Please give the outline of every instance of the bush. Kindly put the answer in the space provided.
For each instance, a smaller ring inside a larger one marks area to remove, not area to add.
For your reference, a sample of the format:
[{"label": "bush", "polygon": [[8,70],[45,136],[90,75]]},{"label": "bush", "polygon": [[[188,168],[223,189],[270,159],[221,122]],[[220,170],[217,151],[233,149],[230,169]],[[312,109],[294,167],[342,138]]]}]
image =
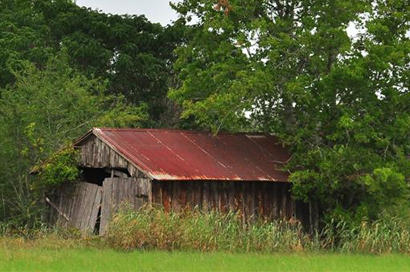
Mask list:
[{"label": "bush", "polygon": [[56,153],[41,167],[39,176],[39,180],[43,185],[48,186],[57,186],[67,182],[74,182],[79,177],[80,171],[77,166],[78,164],[78,152],[73,148],[75,147],[70,146]]}]

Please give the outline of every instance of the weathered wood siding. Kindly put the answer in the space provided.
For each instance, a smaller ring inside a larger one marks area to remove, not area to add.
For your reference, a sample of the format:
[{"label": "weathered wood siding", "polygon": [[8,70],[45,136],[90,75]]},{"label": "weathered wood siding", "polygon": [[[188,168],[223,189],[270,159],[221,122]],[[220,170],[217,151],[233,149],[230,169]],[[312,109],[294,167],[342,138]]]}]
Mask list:
[{"label": "weathered wood siding", "polygon": [[56,224],[63,227],[74,227],[79,229],[84,232],[93,232],[95,227],[101,202],[102,192],[101,186],[88,183],[80,182],[76,184],[68,184],[60,188],[52,198],[52,204],[56,206],[50,208],[56,218]]},{"label": "weathered wood siding", "polygon": [[246,182],[240,181],[152,181],[152,203],[163,206],[166,211],[178,211],[187,207],[197,207],[205,211],[214,210],[225,212],[229,210],[240,212],[245,218],[260,217],[267,219],[273,219],[278,218],[289,219],[296,216],[296,205],[290,194],[290,183],[280,182],[272,182],[250,181]]},{"label": "weathered wood siding", "polygon": [[142,207],[146,203],[148,203],[151,190],[151,184],[147,178],[136,178],[132,177],[130,178],[106,178],[103,183],[103,190],[100,227],[100,234],[104,234],[108,228],[108,224],[112,216],[122,204],[127,205],[131,208],[136,210]]},{"label": "weathered wood siding", "polygon": [[90,139],[79,147],[80,151],[80,167],[103,168],[114,168],[127,169],[131,176],[138,177],[145,177],[145,174],[138,170],[135,166],[130,163],[121,155],[95,136],[91,136]]}]

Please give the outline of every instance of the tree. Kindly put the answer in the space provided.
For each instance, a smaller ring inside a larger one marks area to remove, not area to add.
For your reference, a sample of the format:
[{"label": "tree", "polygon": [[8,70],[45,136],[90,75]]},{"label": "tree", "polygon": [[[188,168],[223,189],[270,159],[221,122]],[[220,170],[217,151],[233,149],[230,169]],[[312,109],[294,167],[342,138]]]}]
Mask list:
[{"label": "tree", "polygon": [[0,87],[5,87],[6,85],[14,82],[15,78],[12,71],[20,60],[28,60],[33,62],[40,66],[44,64],[50,56],[52,49],[48,45],[49,28],[44,23],[43,19],[38,13],[34,13],[28,1],[23,1],[5,0],[0,2]]},{"label": "tree", "polygon": [[150,126],[160,126],[167,106],[166,92],[173,83],[173,76],[172,63],[174,58],[173,49],[183,40],[184,26],[180,24],[165,27],[149,22],[144,16],[118,15],[105,14],[94,10],[78,7],[72,0],[41,0],[37,1],[25,0],[5,0],[0,3],[0,79],[0,88],[15,81],[12,71],[21,60],[28,60],[36,64],[40,68],[44,67],[49,57],[58,54],[63,48],[68,51],[69,65],[87,76],[94,78],[100,78],[107,81],[107,94],[123,95],[129,104],[137,105],[144,102],[148,106],[152,121]]},{"label": "tree", "polygon": [[106,83],[99,80],[89,79],[68,66],[68,56],[60,53],[60,56],[51,58],[46,64],[44,69],[38,69],[31,63],[26,61],[19,64],[20,70],[12,72],[16,82],[1,90],[0,107],[0,168],[0,221],[9,221],[23,225],[36,223],[38,209],[41,205],[41,190],[34,190],[33,183],[33,176],[29,175],[31,168],[48,158],[54,153],[94,126],[108,126],[125,127],[143,126],[148,118],[146,106],[127,106],[123,97],[119,96],[109,96],[105,94]]},{"label": "tree", "polygon": [[[225,1],[185,0],[174,7],[186,21],[195,18],[193,37],[189,42],[177,49],[178,58],[175,65],[181,85],[170,91],[169,96],[183,107],[182,118],[185,126],[209,129],[216,133],[220,130],[237,131],[241,130],[260,131],[277,134],[291,149],[293,156],[288,166],[295,196],[306,201],[317,201],[321,209],[333,217],[337,213],[354,217],[358,220],[365,218],[375,219],[387,207],[402,203],[408,210],[410,165],[407,157],[410,153],[409,136],[410,129],[409,60],[409,9],[404,0],[354,1],[343,0],[331,1],[272,0],[256,1],[231,0]],[[347,29],[353,23],[360,31],[355,37],[348,36]]]}]

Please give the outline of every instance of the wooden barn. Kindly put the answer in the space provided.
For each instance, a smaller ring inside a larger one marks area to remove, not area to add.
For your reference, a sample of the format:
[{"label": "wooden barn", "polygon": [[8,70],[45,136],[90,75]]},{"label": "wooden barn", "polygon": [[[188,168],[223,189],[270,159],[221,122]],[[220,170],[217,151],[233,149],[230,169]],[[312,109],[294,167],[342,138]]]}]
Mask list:
[{"label": "wooden barn", "polygon": [[74,143],[75,148],[80,152],[79,166],[82,170],[81,182],[71,185],[66,185],[48,198],[47,202],[53,207],[53,217],[59,224],[76,227],[82,230],[103,233],[107,230],[107,223],[122,201],[137,209],[145,204],[160,205],[167,211],[177,211],[185,208],[196,207],[205,211],[213,209],[224,212],[230,210],[239,211],[246,220],[256,217],[262,217],[269,220],[277,218],[306,220],[305,205],[295,202],[290,195],[290,186],[287,173],[281,170],[289,158],[288,152],[280,145],[275,137],[269,135],[233,134],[221,134],[214,136],[208,133],[177,130],[151,129],[124,129],[94,128]]}]

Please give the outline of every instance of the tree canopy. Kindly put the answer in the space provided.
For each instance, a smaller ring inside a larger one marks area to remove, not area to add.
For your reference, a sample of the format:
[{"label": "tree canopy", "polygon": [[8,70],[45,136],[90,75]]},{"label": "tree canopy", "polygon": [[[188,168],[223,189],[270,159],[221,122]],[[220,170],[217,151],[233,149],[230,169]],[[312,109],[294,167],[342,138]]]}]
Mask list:
[{"label": "tree canopy", "polygon": [[[287,169],[291,172],[294,195],[300,199],[318,201],[321,208],[329,214],[351,215],[360,220],[364,218],[376,218],[381,210],[403,201],[408,208],[410,163],[407,156],[410,152],[410,125],[409,62],[410,58],[409,23],[409,7],[407,1],[397,0],[354,1],[342,0],[333,1],[274,0],[254,1],[232,0],[226,1],[186,0],[174,6],[184,19],[190,21],[195,31],[190,41],[177,49],[178,58],[174,64],[181,84],[169,92],[169,96],[183,107],[182,117],[186,127],[198,126],[216,133],[221,130],[238,131],[262,131],[278,135],[289,146],[293,155]],[[347,29],[353,25],[357,28],[358,33],[349,36]]]},{"label": "tree canopy", "polygon": [[86,8],[78,7],[72,0],[60,0],[56,1],[44,0],[35,1],[27,0],[5,0],[0,3],[0,76],[0,88],[15,81],[12,71],[18,65],[21,60],[28,60],[34,63],[39,67],[43,67],[50,57],[56,54],[64,48],[67,52],[69,64],[74,68],[89,77],[107,80],[107,94],[122,94],[130,104],[138,105],[142,103],[147,104],[153,126],[161,125],[162,115],[166,109],[166,93],[169,87],[173,82],[172,77],[173,73],[172,66],[174,57],[173,50],[183,40],[183,26],[177,23],[172,26],[163,27],[158,24],[151,23],[143,16],[106,14]]}]

